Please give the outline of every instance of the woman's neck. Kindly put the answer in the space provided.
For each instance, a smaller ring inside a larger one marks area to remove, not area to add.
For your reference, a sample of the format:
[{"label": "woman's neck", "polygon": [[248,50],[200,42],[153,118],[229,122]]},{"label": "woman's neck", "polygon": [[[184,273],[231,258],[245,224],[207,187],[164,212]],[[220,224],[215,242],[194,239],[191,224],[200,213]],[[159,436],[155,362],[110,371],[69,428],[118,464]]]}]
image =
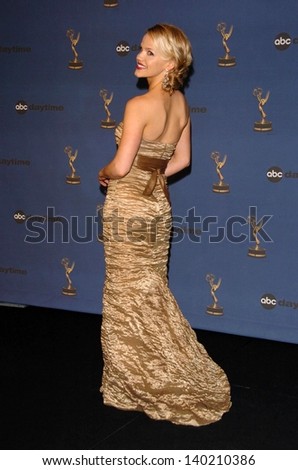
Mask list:
[{"label": "woman's neck", "polygon": [[162,80],[157,81],[155,84],[154,82],[148,83],[149,87],[149,91],[151,91],[156,88],[160,85],[162,84]]}]

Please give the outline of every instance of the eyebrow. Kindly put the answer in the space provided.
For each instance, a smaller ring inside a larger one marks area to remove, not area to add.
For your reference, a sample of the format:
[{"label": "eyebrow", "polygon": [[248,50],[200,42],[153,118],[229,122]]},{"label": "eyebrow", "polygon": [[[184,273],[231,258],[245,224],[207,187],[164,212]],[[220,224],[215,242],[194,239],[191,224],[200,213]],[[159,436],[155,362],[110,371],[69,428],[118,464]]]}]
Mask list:
[{"label": "eyebrow", "polygon": [[143,43],[141,43],[140,46],[142,49],[148,50],[152,50],[153,52],[154,48],[155,47],[145,47],[144,48]]}]

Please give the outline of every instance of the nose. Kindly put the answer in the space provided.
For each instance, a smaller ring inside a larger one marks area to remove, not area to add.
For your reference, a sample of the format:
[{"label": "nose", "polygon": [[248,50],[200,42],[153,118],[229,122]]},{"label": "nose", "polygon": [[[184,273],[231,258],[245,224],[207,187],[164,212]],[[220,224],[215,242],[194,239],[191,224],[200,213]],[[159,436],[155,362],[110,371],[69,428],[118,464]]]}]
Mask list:
[{"label": "nose", "polygon": [[136,58],[140,60],[142,59],[143,53],[142,49],[140,48],[139,52],[137,54]]}]

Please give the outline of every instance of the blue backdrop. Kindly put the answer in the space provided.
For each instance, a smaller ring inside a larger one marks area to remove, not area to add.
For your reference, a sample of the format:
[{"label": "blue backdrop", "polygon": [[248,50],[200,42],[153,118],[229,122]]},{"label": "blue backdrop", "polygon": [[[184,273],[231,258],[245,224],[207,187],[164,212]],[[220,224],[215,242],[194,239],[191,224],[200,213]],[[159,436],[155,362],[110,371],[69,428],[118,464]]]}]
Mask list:
[{"label": "blue backdrop", "polygon": [[[105,89],[112,100],[108,107],[112,119],[119,123],[126,100],[144,90],[138,88],[133,74],[138,46],[146,29],[157,22],[173,23],[185,30],[193,45],[194,63],[193,72],[185,92],[191,109],[192,125],[192,165],[190,173],[170,183],[174,220],[169,276],[170,285],[186,317],[197,328],[298,343],[298,284],[296,263],[298,223],[296,204],[298,192],[297,138],[298,132],[297,108],[298,8],[296,0],[213,0],[212,4],[202,0],[109,0],[51,0],[18,0],[2,4],[0,39],[1,84],[0,95],[1,132],[0,167],[1,194],[0,301],[95,313],[100,313],[104,270],[103,247],[98,238],[101,229],[100,210],[104,200],[97,183],[97,172],[113,156],[115,149],[113,129],[100,127],[107,116],[100,91]],[[214,303],[212,289],[218,299]],[[74,41],[72,50],[70,30]],[[66,257],[68,265],[61,264]],[[213,281],[206,280],[211,273]]]}]

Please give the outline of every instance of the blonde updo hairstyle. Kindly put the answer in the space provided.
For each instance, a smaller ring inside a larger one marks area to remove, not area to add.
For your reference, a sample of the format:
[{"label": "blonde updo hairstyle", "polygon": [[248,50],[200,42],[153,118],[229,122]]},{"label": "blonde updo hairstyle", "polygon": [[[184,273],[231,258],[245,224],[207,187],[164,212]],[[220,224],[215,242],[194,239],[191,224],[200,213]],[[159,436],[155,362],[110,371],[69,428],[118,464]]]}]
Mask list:
[{"label": "blonde updo hairstyle", "polygon": [[168,71],[162,85],[164,90],[172,94],[174,90],[182,87],[185,79],[188,74],[189,68],[192,62],[192,57],[191,44],[183,31],[179,28],[175,26],[167,24],[156,24],[156,25],[148,29],[147,32],[150,36],[164,59],[175,62],[174,68]]}]

